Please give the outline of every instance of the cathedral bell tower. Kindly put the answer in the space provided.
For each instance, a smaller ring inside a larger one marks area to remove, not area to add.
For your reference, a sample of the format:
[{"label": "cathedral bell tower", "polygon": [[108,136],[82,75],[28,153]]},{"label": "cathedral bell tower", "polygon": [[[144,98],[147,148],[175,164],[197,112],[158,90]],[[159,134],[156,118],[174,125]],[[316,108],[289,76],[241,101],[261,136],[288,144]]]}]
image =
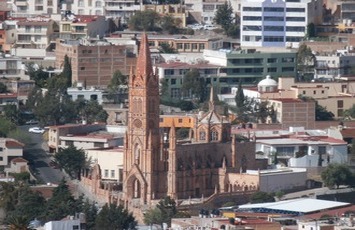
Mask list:
[{"label": "cathedral bell tower", "polygon": [[153,72],[147,36],[144,32],[141,40],[135,73],[131,68],[129,79],[129,101],[128,124],[124,145],[124,160],[123,183],[124,200],[126,207],[145,204],[154,198],[158,189],[157,185],[159,182],[156,175],[159,173],[160,140],[159,129],[159,78]]}]

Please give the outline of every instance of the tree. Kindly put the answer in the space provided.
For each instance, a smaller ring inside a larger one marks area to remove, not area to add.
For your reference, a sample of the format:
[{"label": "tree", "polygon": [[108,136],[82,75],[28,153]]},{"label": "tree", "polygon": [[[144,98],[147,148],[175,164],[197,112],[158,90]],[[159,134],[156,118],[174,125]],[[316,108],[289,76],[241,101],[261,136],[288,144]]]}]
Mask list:
[{"label": "tree", "polygon": [[77,199],[73,197],[65,180],[63,179],[53,191],[53,195],[52,196],[48,201],[46,206],[46,210],[45,214],[44,219],[49,220],[59,220],[69,215],[73,215],[78,212],[82,211],[82,196]]},{"label": "tree", "polygon": [[10,121],[12,120],[10,120],[5,117],[1,115],[0,116],[0,137],[7,137],[7,136],[10,132],[12,130],[16,129],[16,125],[15,124]]},{"label": "tree", "polygon": [[160,25],[163,31],[165,31],[169,33],[169,34],[173,34],[177,32],[175,31],[178,31],[178,26],[182,23],[179,20],[174,18],[170,15],[166,15],[161,18],[160,19]]},{"label": "tree", "polygon": [[275,202],[275,199],[273,195],[269,193],[260,191],[259,191],[255,193],[250,197],[250,201],[253,205],[253,203],[262,203],[271,202]]},{"label": "tree", "polygon": [[315,116],[316,121],[329,121],[334,120],[334,114],[332,112],[328,111],[327,111],[326,107],[324,107],[318,104],[318,102],[316,102],[316,109],[315,114],[316,118]]},{"label": "tree", "polygon": [[353,106],[347,110],[345,110],[343,116],[350,119],[354,119],[355,117],[355,104],[353,104]]},{"label": "tree", "polygon": [[269,109],[267,105],[268,105],[268,102],[264,101],[260,103],[259,102],[257,107],[256,110],[256,119],[262,123],[266,123],[266,120],[269,115]]},{"label": "tree", "polygon": [[95,221],[97,216],[98,210],[98,209],[95,204],[96,203],[90,203],[88,199],[84,202],[83,207],[83,212],[85,215],[86,225],[86,229],[89,230],[94,230],[95,228]]},{"label": "tree", "polygon": [[100,211],[97,216],[95,223],[95,229],[100,230],[104,230],[108,229],[117,230],[125,229],[127,230],[131,229],[135,229],[137,223],[135,219],[132,214],[132,213],[127,212],[129,211],[122,206],[114,203],[110,203],[112,204],[105,204]]},{"label": "tree", "polygon": [[314,68],[316,61],[315,55],[312,52],[311,48],[304,44],[301,44],[298,50],[297,59],[297,69],[299,73],[300,80],[304,80],[303,81],[312,79],[313,78],[313,74]]},{"label": "tree", "polygon": [[131,30],[144,31],[154,31],[158,30],[156,26],[157,25],[160,18],[159,14],[154,11],[150,10],[145,10],[147,11],[138,11],[132,16],[131,17],[128,22],[128,25]]},{"label": "tree", "polygon": [[353,177],[352,173],[347,165],[339,164],[329,164],[325,170],[321,173],[321,177],[325,185],[326,186],[330,188],[335,188],[333,187],[339,188],[340,185],[351,185]]},{"label": "tree", "polygon": [[65,54],[64,59],[63,70],[61,74],[61,76],[63,76],[66,80],[66,85],[67,87],[71,87],[72,85],[72,70],[71,63],[68,56],[66,55]]},{"label": "tree", "polygon": [[108,115],[101,105],[100,106],[96,100],[93,100],[89,101],[80,99],[75,102],[76,103],[76,107],[77,113],[80,117],[88,123],[99,122],[106,122]]},{"label": "tree", "polygon": [[176,49],[173,48],[169,43],[165,42],[164,42],[160,44],[159,51],[162,53],[177,53]]},{"label": "tree", "polygon": [[0,82],[0,93],[8,93],[9,92],[6,85],[4,83]]},{"label": "tree", "polygon": [[215,23],[221,26],[225,32],[226,34],[232,25],[234,19],[233,14],[233,9],[229,1],[227,2],[225,2],[222,6],[218,7],[218,8],[213,19]]},{"label": "tree", "polygon": [[245,98],[242,86],[242,84],[241,79],[238,84],[238,86],[235,98],[236,105],[238,109],[239,114],[240,113],[242,108],[244,107],[245,103]]},{"label": "tree", "polygon": [[114,73],[107,88],[108,88],[109,97],[114,99],[114,103],[119,103],[121,102],[120,97],[122,93],[126,93],[128,88],[128,78],[127,76],[122,74],[121,71],[118,70],[114,72]]},{"label": "tree", "polygon": [[316,31],[314,23],[309,23],[307,26],[307,37],[308,39],[312,38],[316,36]]},{"label": "tree", "polygon": [[12,123],[17,124],[18,124],[19,116],[18,117],[19,113],[19,112],[16,105],[12,104],[6,104],[3,109],[3,112],[6,118],[12,122]]},{"label": "tree", "polygon": [[174,200],[170,198],[172,197],[168,196],[163,199],[161,199],[155,208],[147,211],[144,217],[144,221],[147,225],[158,224],[162,226],[164,222],[170,226],[171,222],[171,219],[177,215],[178,215],[178,212],[177,212],[175,200]]},{"label": "tree", "polygon": [[193,98],[197,98],[201,102],[203,102],[206,98],[206,83],[204,79],[205,78],[200,77],[200,73],[199,73],[198,69],[192,69],[187,72],[186,73],[183,78],[182,90],[185,97]]},{"label": "tree", "polygon": [[80,179],[81,170],[85,168],[86,163],[86,159],[85,152],[83,149],[78,149],[74,146],[70,144],[67,148],[63,149],[59,149],[59,151],[55,156],[56,160],[59,164],[72,178],[76,178]]}]

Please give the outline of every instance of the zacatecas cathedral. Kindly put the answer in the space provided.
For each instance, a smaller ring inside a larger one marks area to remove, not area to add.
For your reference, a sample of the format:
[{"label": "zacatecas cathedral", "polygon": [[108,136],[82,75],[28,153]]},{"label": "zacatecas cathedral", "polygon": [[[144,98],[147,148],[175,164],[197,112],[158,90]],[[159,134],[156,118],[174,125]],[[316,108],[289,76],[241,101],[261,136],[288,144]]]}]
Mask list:
[{"label": "zacatecas cathedral", "polygon": [[131,70],[129,81],[129,104],[128,127],[125,135],[124,148],[123,193],[118,199],[120,203],[135,213],[151,207],[164,197],[169,196],[176,200],[182,200],[191,198],[212,197],[221,194],[258,189],[258,182],[240,178],[240,173],[247,169],[255,169],[260,168],[255,161],[255,142],[238,142],[235,136],[231,135],[231,125],[227,117],[218,114],[214,100],[213,88],[211,92],[208,112],[190,117],[196,121],[190,128],[190,138],[186,140],[177,140],[176,129],[182,127],[177,120],[172,119],[168,128],[159,126],[160,121],[159,98],[159,78],[153,70],[151,60],[147,35],[142,34],[136,70]]}]

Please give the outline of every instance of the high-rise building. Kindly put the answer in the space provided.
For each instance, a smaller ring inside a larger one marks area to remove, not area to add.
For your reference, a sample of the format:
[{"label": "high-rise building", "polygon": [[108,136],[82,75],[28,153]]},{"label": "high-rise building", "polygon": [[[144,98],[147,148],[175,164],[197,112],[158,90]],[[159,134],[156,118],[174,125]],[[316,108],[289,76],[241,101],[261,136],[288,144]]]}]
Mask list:
[{"label": "high-rise building", "polygon": [[307,34],[307,28],[310,23],[319,24],[322,20],[323,1],[317,0],[267,0],[263,1],[255,0],[243,0],[241,4],[241,33],[240,38],[242,47],[297,47],[299,43],[304,39]]}]

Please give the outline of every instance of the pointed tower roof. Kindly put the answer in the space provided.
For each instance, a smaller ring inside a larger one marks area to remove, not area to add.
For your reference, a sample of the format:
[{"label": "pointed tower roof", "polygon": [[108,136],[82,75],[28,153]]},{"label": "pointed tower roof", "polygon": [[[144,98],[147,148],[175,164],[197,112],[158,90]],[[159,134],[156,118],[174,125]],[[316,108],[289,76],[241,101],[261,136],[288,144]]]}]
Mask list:
[{"label": "pointed tower roof", "polygon": [[145,77],[150,76],[153,72],[153,68],[152,68],[150,52],[147,34],[145,33],[143,33],[141,38],[139,54],[137,59],[136,76],[141,76]]},{"label": "pointed tower roof", "polygon": [[210,91],[210,95],[209,106],[209,110],[211,111],[215,109],[215,103],[218,99],[216,94],[215,93],[214,88],[215,87],[211,86]]}]

